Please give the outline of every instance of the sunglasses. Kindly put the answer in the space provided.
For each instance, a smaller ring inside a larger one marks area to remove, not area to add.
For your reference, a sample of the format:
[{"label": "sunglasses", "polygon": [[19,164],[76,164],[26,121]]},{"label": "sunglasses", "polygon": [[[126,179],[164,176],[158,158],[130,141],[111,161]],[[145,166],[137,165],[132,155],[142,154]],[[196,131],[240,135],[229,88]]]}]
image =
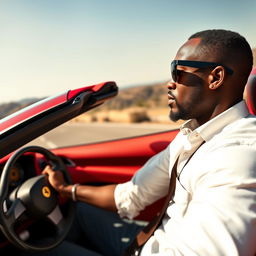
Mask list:
[{"label": "sunglasses", "polygon": [[173,60],[171,63],[171,72],[172,78],[174,82],[177,82],[179,76],[181,71],[179,70],[177,70],[177,65],[185,66],[189,67],[200,68],[204,68],[221,66],[224,67],[228,74],[233,74],[233,70],[225,66],[220,63],[212,62],[197,61],[181,60]]}]

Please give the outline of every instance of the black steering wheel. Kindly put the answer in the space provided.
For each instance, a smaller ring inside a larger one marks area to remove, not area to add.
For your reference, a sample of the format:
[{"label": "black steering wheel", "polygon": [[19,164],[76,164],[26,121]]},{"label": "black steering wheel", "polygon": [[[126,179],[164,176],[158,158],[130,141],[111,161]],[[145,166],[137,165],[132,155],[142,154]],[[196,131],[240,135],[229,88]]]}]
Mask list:
[{"label": "black steering wheel", "polygon": [[[10,180],[9,178],[11,170],[18,158],[27,152],[34,152],[42,154],[50,164],[54,170],[59,170],[63,172],[66,182],[71,185],[71,179],[62,160],[50,151],[44,148],[37,146],[31,146],[22,148],[14,153],[7,161],[3,170],[0,181],[0,219],[1,229],[10,242],[14,244],[15,246],[24,250],[37,251],[42,251],[51,249],[58,245],[65,237],[70,228],[73,221],[75,209],[73,200],[60,201],[57,193],[50,185],[46,176],[42,175],[35,176],[26,180],[22,184],[12,191],[10,191]],[[36,223],[42,223],[39,227]],[[47,234],[45,238],[42,234]],[[30,235],[30,233],[35,235]]]}]

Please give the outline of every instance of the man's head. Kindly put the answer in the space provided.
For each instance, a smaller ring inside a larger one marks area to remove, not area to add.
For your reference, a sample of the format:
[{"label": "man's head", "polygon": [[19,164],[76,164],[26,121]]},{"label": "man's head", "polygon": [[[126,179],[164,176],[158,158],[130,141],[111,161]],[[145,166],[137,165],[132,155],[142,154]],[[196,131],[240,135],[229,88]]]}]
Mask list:
[{"label": "man's head", "polygon": [[171,109],[170,117],[172,120],[185,119],[196,119],[200,125],[224,111],[231,106],[242,100],[244,88],[252,68],[253,60],[251,48],[245,38],[235,32],[224,30],[207,30],[193,34],[182,47],[178,51],[172,66],[172,73],[174,81],[168,84],[169,92],[169,105]]},{"label": "man's head", "polygon": [[[230,66],[234,68],[238,68],[244,75],[247,79],[252,68],[253,64],[253,58],[252,51],[250,46],[244,37],[237,33],[232,31],[224,30],[206,30],[194,34],[188,39],[199,38],[201,39],[200,47],[198,49],[200,55],[207,56],[212,56],[216,62],[222,63]],[[241,67],[242,63],[243,67]],[[239,69],[243,68],[243,70]]]}]

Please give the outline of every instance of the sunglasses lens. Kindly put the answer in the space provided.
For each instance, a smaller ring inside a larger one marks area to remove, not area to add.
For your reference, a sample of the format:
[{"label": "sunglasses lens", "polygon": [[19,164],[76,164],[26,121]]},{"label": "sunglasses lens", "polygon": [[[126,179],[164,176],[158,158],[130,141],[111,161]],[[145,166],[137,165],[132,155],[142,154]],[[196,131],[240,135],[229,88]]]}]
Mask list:
[{"label": "sunglasses lens", "polygon": [[175,62],[172,62],[171,65],[171,75],[174,82],[178,81],[177,80],[177,72],[176,68],[177,66]]}]

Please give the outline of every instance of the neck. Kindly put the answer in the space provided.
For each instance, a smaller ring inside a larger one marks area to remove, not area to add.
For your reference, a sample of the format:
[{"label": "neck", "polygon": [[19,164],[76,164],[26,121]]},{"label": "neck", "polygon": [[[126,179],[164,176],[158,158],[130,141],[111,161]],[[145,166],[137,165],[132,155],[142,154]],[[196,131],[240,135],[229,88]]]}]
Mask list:
[{"label": "neck", "polygon": [[237,98],[232,101],[228,102],[223,103],[225,104],[220,104],[216,105],[208,115],[205,115],[194,119],[195,125],[200,126],[209,121],[220,114],[228,109],[238,103],[243,99],[241,98]]}]

